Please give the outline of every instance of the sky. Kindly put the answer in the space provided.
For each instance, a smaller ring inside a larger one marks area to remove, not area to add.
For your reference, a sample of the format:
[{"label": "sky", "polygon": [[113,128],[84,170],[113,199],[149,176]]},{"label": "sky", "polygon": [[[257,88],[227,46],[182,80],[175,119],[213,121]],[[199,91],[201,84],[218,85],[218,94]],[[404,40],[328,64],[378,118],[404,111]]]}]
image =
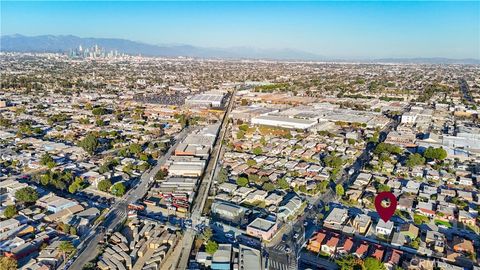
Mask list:
[{"label": "sky", "polygon": [[111,1],[107,2],[95,1],[74,2],[66,1],[47,2],[39,1],[29,2],[23,1],[17,2],[1,0],[1,34],[44,35],[74,35],[82,37],[121,38],[152,44],[186,44],[205,47],[253,47],[267,49],[294,49],[329,57],[362,59],[383,58],[438,57],[480,59],[480,2],[430,2],[391,1],[355,2],[344,1],[332,2],[272,2],[207,2]]}]

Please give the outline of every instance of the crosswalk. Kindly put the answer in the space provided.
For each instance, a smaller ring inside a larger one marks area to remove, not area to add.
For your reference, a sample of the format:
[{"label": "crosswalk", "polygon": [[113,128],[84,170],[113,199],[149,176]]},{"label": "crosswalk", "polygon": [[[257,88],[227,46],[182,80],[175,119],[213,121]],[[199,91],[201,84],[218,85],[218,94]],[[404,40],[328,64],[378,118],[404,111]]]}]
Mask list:
[{"label": "crosswalk", "polygon": [[290,263],[278,262],[280,261],[271,260],[269,257],[268,264],[268,269],[271,270],[296,270],[297,268],[297,266],[296,261],[295,263],[293,259]]}]

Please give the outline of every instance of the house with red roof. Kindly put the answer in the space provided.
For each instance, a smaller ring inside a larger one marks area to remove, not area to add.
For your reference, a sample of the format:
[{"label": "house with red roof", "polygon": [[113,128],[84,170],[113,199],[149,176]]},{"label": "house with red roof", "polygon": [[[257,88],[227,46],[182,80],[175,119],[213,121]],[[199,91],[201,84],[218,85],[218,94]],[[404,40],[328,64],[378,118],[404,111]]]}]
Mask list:
[{"label": "house with red roof", "polygon": [[388,269],[386,270],[393,270],[395,266],[396,266],[400,265],[400,261],[403,254],[403,253],[404,252],[394,249],[392,250],[386,254],[384,262],[384,266]]},{"label": "house with red roof", "polygon": [[343,256],[351,253],[354,243],[352,238],[350,237],[346,237],[343,241],[337,248],[337,254],[341,256]]},{"label": "house with red roof", "polygon": [[340,240],[338,236],[339,235],[333,235],[326,243],[321,246],[321,251],[332,256],[336,253],[337,246]]},{"label": "house with red roof", "polygon": [[380,261],[382,261],[385,250],[383,246],[374,244],[372,247],[373,247],[373,251],[372,252],[371,257],[373,257]]},{"label": "house with red roof", "polygon": [[366,257],[367,256],[367,252],[369,247],[369,245],[366,241],[362,241],[353,254],[354,255],[357,257],[362,259]]},{"label": "house with red roof", "polygon": [[318,233],[311,238],[309,240],[307,246],[307,250],[317,253],[319,253],[321,249],[321,247],[326,237],[326,235],[324,232],[320,231]]}]

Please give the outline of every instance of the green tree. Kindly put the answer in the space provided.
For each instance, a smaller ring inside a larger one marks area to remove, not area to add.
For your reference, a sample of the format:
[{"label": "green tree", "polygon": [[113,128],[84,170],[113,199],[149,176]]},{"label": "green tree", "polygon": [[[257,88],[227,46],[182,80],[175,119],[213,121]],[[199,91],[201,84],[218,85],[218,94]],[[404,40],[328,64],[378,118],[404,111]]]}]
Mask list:
[{"label": "green tree", "polygon": [[390,192],[391,190],[390,186],[383,184],[378,184],[377,189],[378,192]]},{"label": "green tree", "polygon": [[237,181],[236,179],[236,184],[239,186],[243,187],[247,186],[247,185],[249,182],[247,178],[243,177],[238,177]]},{"label": "green tree", "polygon": [[76,250],[72,243],[69,241],[62,241],[59,246],[59,249],[63,256],[64,262],[68,254],[70,254]]},{"label": "green tree", "polygon": [[357,258],[350,254],[346,256],[340,258],[335,261],[340,268],[340,270],[351,270],[359,267],[359,262]]},{"label": "green tree", "polygon": [[245,137],[245,132],[240,130],[239,130],[236,135],[236,138],[239,139],[244,139]]},{"label": "green tree", "polygon": [[10,119],[5,119],[7,118],[0,117],[0,126],[2,126],[6,128],[9,128],[11,125],[12,124]]},{"label": "green tree", "polygon": [[282,189],[286,190],[290,188],[290,185],[286,179],[286,178],[283,177],[281,178],[277,181],[277,184],[280,189]]},{"label": "green tree", "polygon": [[137,154],[141,152],[142,152],[142,146],[139,144],[134,143],[129,146],[129,150],[131,153],[136,155]]},{"label": "green tree", "polygon": [[336,194],[338,197],[342,197],[344,194],[345,193],[344,188],[341,184],[337,184],[335,188],[336,192]]},{"label": "green tree", "polygon": [[211,240],[207,241],[207,242],[205,246],[205,249],[207,253],[213,255],[218,249],[218,245],[215,241]]},{"label": "green tree", "polygon": [[415,154],[411,154],[408,158],[406,162],[406,166],[410,167],[411,168],[416,166],[423,165],[425,162],[425,158],[420,155],[421,154],[416,153]]},{"label": "green tree", "polygon": [[202,238],[205,242],[210,240],[213,235],[213,232],[211,228],[205,228],[202,233],[201,236]]},{"label": "green tree", "polygon": [[99,145],[98,138],[94,134],[90,133],[82,140],[77,144],[84,149],[87,152],[91,154],[93,154],[97,149]]},{"label": "green tree", "polygon": [[48,167],[51,168],[55,167],[56,164],[54,160],[50,155],[49,153],[45,153],[41,158],[40,160],[40,164]]},{"label": "green tree", "polygon": [[375,258],[371,257],[367,257],[369,258],[366,258],[363,265],[364,269],[371,270],[386,270],[386,268],[383,263]]},{"label": "green tree", "polygon": [[266,182],[262,185],[262,189],[269,192],[275,190],[275,188],[276,188],[274,184],[270,182]]},{"label": "green tree", "polygon": [[420,238],[419,237],[415,238],[415,239],[411,241],[410,246],[415,249],[418,249],[420,245]]},{"label": "green tree", "polygon": [[13,258],[8,257],[4,256],[0,256],[0,269],[3,270],[16,270],[17,268],[17,261]]},{"label": "green tree", "polygon": [[15,196],[15,198],[19,201],[23,203],[32,203],[37,201],[38,199],[38,194],[36,190],[34,188],[30,187],[25,187],[16,191]]},{"label": "green tree", "polygon": [[108,113],[108,112],[105,108],[101,107],[97,107],[92,109],[92,114],[96,116],[104,115]]},{"label": "green tree", "polygon": [[227,181],[228,179],[228,173],[227,169],[226,169],[222,167],[219,172],[218,174],[218,178],[217,179],[218,183],[223,183]]},{"label": "green tree", "polygon": [[75,181],[74,181],[70,184],[68,188],[69,192],[73,194],[74,193],[78,191],[78,190],[82,188],[83,180],[80,178],[79,177],[75,178]]},{"label": "green tree", "polygon": [[424,157],[428,159],[443,160],[447,157],[447,151],[440,147],[438,148],[428,147],[424,153]]},{"label": "green tree", "polygon": [[253,166],[257,164],[257,162],[253,159],[248,159],[246,163],[247,163],[248,166]]},{"label": "green tree", "polygon": [[163,170],[159,170],[155,175],[154,179],[157,180],[164,180],[167,175],[167,172]]},{"label": "green tree", "polygon": [[110,189],[112,185],[111,181],[107,179],[103,180],[101,180],[98,184],[97,188],[99,188],[97,189],[104,192],[108,192]]},{"label": "green tree", "polygon": [[239,126],[239,130],[244,131],[242,132],[247,132],[249,127],[248,126],[247,124],[243,124]]},{"label": "green tree", "polygon": [[17,210],[15,205],[8,205],[4,210],[3,215],[8,219],[9,219],[13,217],[17,214]]},{"label": "green tree", "polygon": [[326,165],[331,168],[340,168],[343,164],[343,160],[338,156],[328,155],[330,156],[325,157],[323,160]]},{"label": "green tree", "polygon": [[260,147],[255,147],[252,151],[254,155],[261,155],[263,152],[262,148]]},{"label": "green tree", "polygon": [[115,196],[120,197],[124,195],[126,191],[126,188],[124,184],[120,182],[115,184],[114,184],[111,189],[111,194]]},{"label": "green tree", "polygon": [[70,229],[69,233],[72,235],[77,235],[77,229],[74,227],[70,227]]},{"label": "green tree", "polygon": [[402,149],[399,146],[387,143],[383,143],[383,142],[379,144],[375,147],[374,154],[378,155],[387,154],[400,154],[402,153]]}]

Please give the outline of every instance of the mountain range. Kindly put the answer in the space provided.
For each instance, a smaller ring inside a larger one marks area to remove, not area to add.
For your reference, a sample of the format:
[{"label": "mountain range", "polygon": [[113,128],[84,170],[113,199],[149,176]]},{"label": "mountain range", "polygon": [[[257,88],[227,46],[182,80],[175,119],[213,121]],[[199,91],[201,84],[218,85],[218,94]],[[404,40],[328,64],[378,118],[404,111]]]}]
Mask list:
[{"label": "mountain range", "polygon": [[178,56],[202,58],[244,59],[294,60],[315,61],[350,61],[367,62],[400,63],[433,63],[456,64],[480,64],[480,59],[460,59],[438,58],[395,58],[366,60],[344,59],[335,59],[299,50],[289,49],[263,49],[247,47],[215,48],[208,48],[189,45],[155,45],[123,39],[111,38],[84,38],[71,35],[51,35],[27,36],[16,34],[14,35],[4,35],[0,37],[0,51],[7,52],[67,52],[81,45],[84,47],[90,47],[97,45],[107,50],[117,50],[122,53],[133,55],[175,57],[180,57]]}]

